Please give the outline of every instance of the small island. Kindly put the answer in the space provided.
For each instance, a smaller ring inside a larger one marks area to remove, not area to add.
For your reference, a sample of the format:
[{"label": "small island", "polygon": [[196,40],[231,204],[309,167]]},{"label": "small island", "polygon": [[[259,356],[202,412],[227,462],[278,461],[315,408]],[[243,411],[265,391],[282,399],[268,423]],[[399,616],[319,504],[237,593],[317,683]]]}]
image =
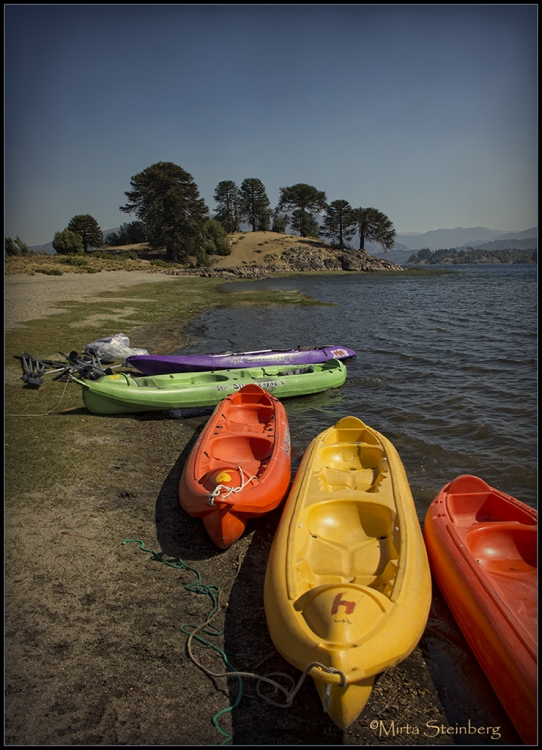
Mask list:
[{"label": "small island", "polygon": [[530,248],[524,249],[500,249],[490,250],[486,248],[467,248],[440,249],[433,252],[426,248],[412,254],[408,260],[408,265],[461,265],[484,264],[537,264],[537,249]]}]

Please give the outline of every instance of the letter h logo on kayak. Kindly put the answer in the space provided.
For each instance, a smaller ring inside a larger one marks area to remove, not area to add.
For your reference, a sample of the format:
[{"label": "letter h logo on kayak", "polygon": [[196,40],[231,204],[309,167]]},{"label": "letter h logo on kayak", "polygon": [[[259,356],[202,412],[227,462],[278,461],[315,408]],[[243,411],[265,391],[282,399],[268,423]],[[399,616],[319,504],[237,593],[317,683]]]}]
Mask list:
[{"label": "letter h logo on kayak", "polygon": [[337,614],[338,610],[340,606],[345,606],[345,614],[352,614],[356,606],[356,602],[344,600],[340,597],[344,596],[344,591],[335,596],[331,610],[331,615]]}]

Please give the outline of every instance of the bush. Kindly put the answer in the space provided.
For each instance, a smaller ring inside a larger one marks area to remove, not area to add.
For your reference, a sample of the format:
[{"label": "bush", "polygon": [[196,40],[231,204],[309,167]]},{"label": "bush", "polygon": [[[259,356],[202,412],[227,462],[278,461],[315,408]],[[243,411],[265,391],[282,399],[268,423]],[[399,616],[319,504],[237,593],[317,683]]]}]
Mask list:
[{"label": "bush", "polygon": [[35,268],[34,271],[35,272],[41,273],[46,275],[57,276],[63,275],[62,271],[58,269],[53,269]]},{"label": "bush", "polygon": [[118,233],[115,232],[109,233],[104,242],[105,245],[114,246],[120,246],[124,245],[145,243],[148,239],[148,234],[144,223],[140,221],[134,221],[134,222],[122,224]]},{"label": "bush", "polygon": [[52,244],[52,245],[57,253],[63,255],[82,255],[84,252],[84,245],[81,236],[75,232],[66,229],[61,232],[56,232]]},{"label": "bush", "polygon": [[273,220],[272,231],[278,233],[285,233],[287,222],[286,216],[276,215]]},{"label": "bush", "polygon": [[196,261],[196,267],[210,267],[212,264],[211,260],[206,252],[204,248],[200,248],[196,253],[195,257]]},{"label": "bush", "polygon": [[5,254],[9,256],[16,256],[20,255],[19,249],[12,238],[8,237],[5,237]]},{"label": "bush", "polygon": [[227,233],[223,226],[217,220],[209,219],[205,221],[203,229],[203,245],[206,254],[213,255],[226,256],[231,254],[231,249],[227,237]]},{"label": "bush", "polygon": [[5,237],[5,254],[9,256],[28,255],[33,253],[29,249],[27,245],[17,235],[15,240],[9,237]]},{"label": "bush", "polygon": [[87,262],[87,258],[78,254],[77,256],[73,256],[63,257],[59,259],[59,262],[65,264],[75,266],[84,266]]},{"label": "bush", "polygon": [[122,244],[120,241],[118,233],[112,232],[107,235],[107,236],[104,240],[104,245],[108,246],[118,246]]},{"label": "bush", "polygon": [[172,262],[168,262],[161,259],[154,259],[150,261],[150,265],[163,268],[179,268],[183,265],[176,263]]}]

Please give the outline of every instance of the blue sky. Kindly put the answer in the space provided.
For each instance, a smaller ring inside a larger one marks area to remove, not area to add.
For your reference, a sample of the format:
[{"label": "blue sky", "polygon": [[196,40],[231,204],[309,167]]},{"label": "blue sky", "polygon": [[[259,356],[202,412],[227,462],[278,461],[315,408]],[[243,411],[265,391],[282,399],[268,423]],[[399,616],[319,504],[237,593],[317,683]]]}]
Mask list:
[{"label": "blue sky", "polygon": [[91,214],[105,230],[137,218],[120,212],[133,176],[160,160],[176,163],[191,174],[211,212],[215,210],[214,191],[220,181],[259,177],[274,209],[280,189],[303,181],[325,191],[328,201],[345,199],[354,207],[375,207],[388,215],[399,233],[445,228],[482,226],[517,232],[537,225],[537,62],[538,6],[529,4],[459,5],[5,5],[5,234],[33,245],[48,243],[77,214]]}]

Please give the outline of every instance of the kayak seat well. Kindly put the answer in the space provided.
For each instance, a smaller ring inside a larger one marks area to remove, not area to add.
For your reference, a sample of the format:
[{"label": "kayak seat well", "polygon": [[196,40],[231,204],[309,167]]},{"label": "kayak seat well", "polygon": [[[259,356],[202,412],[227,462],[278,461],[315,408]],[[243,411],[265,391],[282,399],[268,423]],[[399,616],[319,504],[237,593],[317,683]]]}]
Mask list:
[{"label": "kayak seat well", "polygon": [[[230,473],[230,479],[225,483],[229,484],[232,476],[238,483],[238,471],[235,467],[240,467],[243,473],[244,481],[249,477],[255,476],[261,478],[268,465],[268,461],[273,449],[273,442],[264,438],[254,437],[248,433],[237,436],[225,435],[214,440],[208,451],[203,452],[208,460],[201,465],[201,475],[198,482],[208,489],[214,489],[213,482],[217,471]],[[220,479],[220,483],[225,484],[224,480]],[[207,486],[210,480],[212,485]]]},{"label": "kayak seat well", "polygon": [[497,606],[504,607],[511,626],[535,659],[537,650],[538,612],[536,592],[537,588],[537,527],[530,525],[520,525],[514,522],[505,522],[497,524],[482,525],[467,532],[465,536],[466,545],[483,572],[491,581],[497,595]]},{"label": "kayak seat well", "polygon": [[228,417],[227,424],[233,426],[237,430],[246,425],[250,430],[254,427],[263,427],[271,421],[274,415],[274,410],[272,406],[263,406],[259,404],[242,404],[234,418]]},{"label": "kayak seat well", "polygon": [[454,524],[459,527],[470,527],[473,523],[514,522],[530,525],[536,525],[536,519],[520,507],[507,501],[490,491],[464,494],[450,494],[447,498],[447,510]]},{"label": "kayak seat well", "polygon": [[[216,371],[211,371],[207,372],[200,372],[194,373],[192,377],[187,381],[192,384],[196,384],[221,382],[225,382],[231,379],[229,376]],[[174,376],[169,376],[174,380]]]},{"label": "kayak seat well", "polygon": [[322,492],[343,489],[353,489],[366,492],[376,492],[384,477],[383,470],[387,469],[386,463],[383,459],[383,449],[378,445],[343,443],[338,443],[322,448],[320,455],[321,469],[318,475]]},{"label": "kayak seat well", "polygon": [[394,513],[385,505],[365,501],[347,500],[334,500],[312,505],[307,512],[302,546],[296,551],[296,570],[306,583],[302,588],[334,583],[350,583],[367,586],[387,595],[391,593],[397,570],[399,555],[395,547],[393,533]]},{"label": "kayak seat well", "polygon": [[511,523],[500,523],[489,525],[482,525],[469,531],[466,536],[466,543],[477,562],[489,572],[516,577],[532,574],[536,576],[537,566],[537,527],[529,526],[522,526]]},{"label": "kayak seat well", "polygon": [[223,438],[219,438],[214,441],[211,448],[211,454],[210,458],[216,464],[225,463],[232,465],[240,465],[255,474],[261,463],[267,461],[271,455],[273,450],[273,441],[264,437],[258,437],[247,434],[246,435],[232,436],[225,435]]},{"label": "kayak seat well", "polygon": [[[102,385],[107,383],[109,385],[113,384],[118,385],[123,387],[128,386],[140,385],[138,378],[134,378],[127,373],[116,373],[112,375],[108,375],[98,379],[98,381],[90,381],[93,382],[98,382]],[[80,382],[84,385],[87,384],[83,381]]]},{"label": "kayak seat well", "polygon": [[241,390],[236,392],[234,396],[230,397],[230,400],[238,404],[260,406],[264,406],[273,408],[273,402],[272,398],[268,393],[264,392],[257,386],[253,384],[246,384]]},{"label": "kayak seat well", "polygon": [[355,443],[363,443],[376,446],[380,445],[375,436],[368,430],[362,421],[355,417],[345,417],[337,423],[335,429],[331,431],[324,443],[328,445],[333,444],[346,443],[350,444]]},{"label": "kayak seat well", "polygon": [[[309,628],[320,638],[325,640],[328,646],[333,643],[339,650],[348,649],[379,627],[383,618],[390,608],[391,604],[388,598],[371,588],[354,584],[344,584],[321,585],[306,592],[296,600],[294,606],[297,611],[301,612]],[[353,665],[351,671],[356,671],[357,667]]]}]

